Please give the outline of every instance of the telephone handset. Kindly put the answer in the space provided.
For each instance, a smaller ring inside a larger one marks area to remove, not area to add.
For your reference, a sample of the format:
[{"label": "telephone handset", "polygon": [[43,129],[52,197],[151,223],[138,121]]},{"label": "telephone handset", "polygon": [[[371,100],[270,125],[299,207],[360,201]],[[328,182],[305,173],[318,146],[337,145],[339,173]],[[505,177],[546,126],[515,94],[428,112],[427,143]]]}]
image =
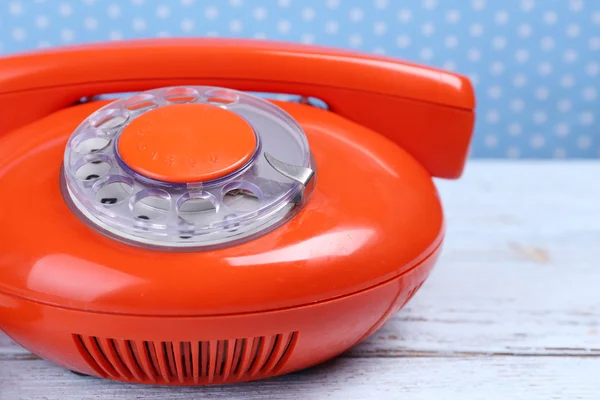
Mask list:
[{"label": "telephone handset", "polygon": [[76,102],[83,97],[106,93],[140,91],[152,88],[185,84],[220,86],[245,91],[285,93],[319,98],[326,103],[331,111],[381,134],[395,142],[419,161],[432,176],[453,179],[461,175],[468,152],[474,123],[475,100],[472,86],[467,78],[456,74],[386,58],[314,46],[253,40],[211,39],[157,39],[82,45],[4,58],[0,60],[0,134],[13,130]]}]

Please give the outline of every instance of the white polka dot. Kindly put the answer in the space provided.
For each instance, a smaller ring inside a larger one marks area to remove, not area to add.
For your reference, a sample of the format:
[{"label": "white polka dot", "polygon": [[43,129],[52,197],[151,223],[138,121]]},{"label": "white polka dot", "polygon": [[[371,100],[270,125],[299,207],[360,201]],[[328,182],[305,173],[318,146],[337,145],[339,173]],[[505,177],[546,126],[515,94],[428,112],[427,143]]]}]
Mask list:
[{"label": "white polka dot", "polygon": [[547,51],[552,50],[555,46],[555,41],[553,37],[548,36],[543,38],[542,38],[540,43],[541,45],[542,50]]},{"label": "white polka dot", "polygon": [[532,117],[534,124],[539,125],[541,125],[547,122],[548,118],[547,114],[544,111],[538,110],[534,112]]},{"label": "white polka dot", "polygon": [[281,20],[277,22],[277,31],[282,34],[288,34],[291,29],[291,23],[287,20]]},{"label": "white polka dot", "polygon": [[208,31],[206,34],[207,37],[219,37],[219,33],[215,31]]},{"label": "white polka dot", "polygon": [[325,3],[326,7],[330,8],[331,9],[336,9],[338,8],[340,4],[340,0],[326,0]]},{"label": "white polka dot", "polygon": [[156,10],[156,16],[162,19],[168,18],[171,12],[171,9],[166,5],[159,5]]},{"label": "white polka dot", "polygon": [[566,50],[563,54],[563,61],[567,63],[571,63],[577,60],[578,56],[577,52],[573,49],[568,49],[570,50]]},{"label": "white polka dot", "polygon": [[316,14],[314,9],[310,7],[305,7],[301,12],[301,16],[302,20],[307,21],[312,21],[315,17]]},{"label": "white polka dot", "polygon": [[513,123],[508,126],[508,133],[512,136],[517,136],[521,134],[522,132],[522,126],[518,123]]},{"label": "white polka dot", "polygon": [[587,75],[593,77],[597,76],[600,72],[600,64],[597,62],[593,61],[588,63],[585,67],[585,71]]},{"label": "white polka dot", "polygon": [[499,122],[500,118],[499,114],[497,110],[491,110],[487,112],[486,117],[486,121],[491,124],[496,124]]},{"label": "white polka dot", "polygon": [[509,105],[511,111],[516,112],[520,112],[525,108],[525,104],[523,100],[521,99],[512,99]]},{"label": "white polka dot", "polygon": [[548,11],[544,13],[543,17],[543,21],[547,24],[551,25],[556,23],[558,18],[556,12],[552,11]]},{"label": "white polka dot", "polygon": [[563,99],[558,102],[557,107],[560,112],[565,113],[571,110],[572,106],[572,104],[570,100],[568,99]]},{"label": "white polka dot", "polygon": [[109,32],[109,39],[115,41],[123,39],[123,35],[121,31],[115,30]]},{"label": "white polka dot", "polygon": [[538,68],[538,72],[540,76],[545,76],[549,75],[552,71],[553,68],[551,63],[547,62],[543,62],[539,64]]},{"label": "white polka dot", "polygon": [[569,9],[574,12],[578,12],[582,10],[583,10],[584,4],[582,0],[570,0],[569,3]]},{"label": "white polka dot", "polygon": [[435,32],[435,26],[431,23],[426,23],[422,25],[421,30],[422,34],[425,36],[430,36],[434,34]]},{"label": "white polka dot", "polygon": [[385,34],[387,30],[387,25],[385,22],[381,21],[377,22],[376,22],[373,27],[373,33],[377,36],[381,36]]},{"label": "white polka dot", "polygon": [[286,8],[290,6],[291,2],[291,0],[278,0],[278,6],[281,8]]},{"label": "white polka dot", "polygon": [[568,26],[566,32],[567,36],[574,38],[580,35],[581,31],[581,29],[578,25],[572,24]]},{"label": "white polka dot", "polygon": [[565,123],[560,123],[555,126],[555,132],[558,137],[565,137],[569,135],[570,129],[569,125]]},{"label": "white polka dot", "polygon": [[208,20],[213,20],[217,19],[219,15],[219,11],[217,7],[211,6],[210,6],[206,8],[204,12],[204,17]]},{"label": "white polka dot", "polygon": [[397,18],[399,22],[406,23],[412,20],[412,13],[410,10],[406,9],[400,9],[397,14]]},{"label": "white polka dot", "polygon": [[339,25],[337,21],[327,21],[325,25],[325,32],[328,34],[334,34],[338,33],[339,29]]},{"label": "white polka dot", "polygon": [[409,36],[405,35],[400,35],[396,37],[396,44],[398,48],[406,48],[410,46],[411,42],[411,40]]},{"label": "white polka dot", "polygon": [[508,158],[515,159],[519,157],[520,155],[520,151],[518,147],[512,146],[510,147],[508,147],[507,150],[506,154]]},{"label": "white polka dot", "polygon": [[588,111],[580,113],[578,119],[581,125],[587,126],[591,125],[594,121],[594,114],[591,112]]},{"label": "white polka dot", "polygon": [[190,32],[194,30],[195,25],[194,20],[193,20],[189,18],[184,18],[186,19],[181,20],[180,25],[180,29],[184,32]]},{"label": "white polka dot", "polygon": [[584,136],[580,136],[577,141],[577,147],[582,150],[585,150],[590,148],[592,144],[592,140],[589,136],[583,135]]},{"label": "white polka dot", "polygon": [[498,24],[503,25],[507,23],[509,18],[509,14],[505,11],[500,11],[496,13],[494,18],[496,23]]},{"label": "white polka dot", "polygon": [[523,74],[518,74],[514,77],[512,82],[514,87],[519,88],[520,88],[526,85],[527,81],[527,77]]},{"label": "white polka dot", "polygon": [[477,85],[480,82],[479,75],[475,73],[472,73],[468,75],[469,80],[471,81],[473,85]]},{"label": "white polka dot", "polygon": [[257,32],[253,34],[253,38],[258,39],[266,39],[267,36],[266,35],[264,32]]},{"label": "white polka dot", "polygon": [[23,13],[23,6],[21,2],[19,1],[11,1],[8,6],[9,14],[15,16],[19,15]]},{"label": "white polka dot", "polygon": [[525,38],[530,37],[532,33],[532,27],[528,24],[522,24],[518,27],[517,34],[520,36],[518,37]]},{"label": "white polka dot", "polygon": [[447,22],[453,24],[459,22],[460,20],[461,15],[459,11],[454,9],[452,9],[447,12],[445,17]]},{"label": "white polka dot", "polygon": [[242,0],[229,0],[229,4],[233,7],[238,7],[242,6],[244,1]]},{"label": "white polka dot", "polygon": [[241,20],[235,19],[236,20],[231,20],[229,23],[229,32],[234,33],[238,33],[242,31],[243,29],[243,24]]},{"label": "white polka dot", "polygon": [[501,36],[496,36],[498,37],[494,37],[492,41],[492,47],[497,50],[500,50],[505,48],[507,43],[507,41],[505,37]]},{"label": "white polka dot", "polygon": [[588,46],[591,51],[596,51],[600,50],[600,36],[596,36],[598,37],[593,37],[589,39],[589,41]]},{"label": "white polka dot", "polygon": [[528,60],[530,56],[529,51],[525,49],[520,49],[516,51],[515,56],[516,61],[522,63],[528,61]]},{"label": "white polka dot", "polygon": [[496,61],[492,63],[490,67],[490,71],[491,75],[495,76],[499,76],[500,75],[504,72],[505,68],[504,64],[502,62]]},{"label": "white polka dot", "polygon": [[59,6],[59,14],[64,17],[67,17],[71,15],[73,11],[71,6],[67,3],[61,3]]},{"label": "white polka dot", "polygon": [[313,44],[315,41],[315,37],[313,34],[309,33],[305,33],[301,35],[301,42],[305,44]]},{"label": "white polka dot", "polygon": [[448,60],[443,63],[442,68],[448,71],[454,71],[456,70],[456,66],[455,62],[451,60]]},{"label": "white polka dot", "polygon": [[84,19],[84,28],[87,30],[95,30],[98,26],[98,20],[94,18],[90,17]]},{"label": "white polka dot", "polygon": [[535,4],[534,0],[522,0],[521,3],[521,9],[526,12],[528,12],[534,9],[535,5]]},{"label": "white polka dot", "polygon": [[458,38],[455,36],[448,36],[444,38],[444,43],[447,48],[456,48],[458,45]]},{"label": "white polka dot", "polygon": [[566,151],[565,149],[561,147],[557,147],[554,151],[554,158],[558,159],[562,159],[566,158]]},{"label": "white polka dot", "polygon": [[582,91],[582,98],[587,101],[592,101],[596,99],[597,97],[597,91],[595,87],[590,86],[585,88]]},{"label": "white polka dot", "polygon": [[349,17],[350,21],[354,22],[358,22],[362,20],[364,17],[364,12],[361,8],[355,7],[356,8],[352,8],[349,13]]},{"label": "white polka dot", "polygon": [[75,37],[75,34],[72,29],[65,28],[61,30],[60,35],[62,41],[65,42],[69,42],[73,41]]},{"label": "white polka dot", "polygon": [[348,41],[351,47],[358,47],[363,44],[363,39],[361,35],[359,34],[352,34],[351,36],[350,34]]},{"label": "white polka dot", "polygon": [[541,101],[547,100],[549,97],[549,89],[546,87],[542,87],[544,86],[536,88],[535,95],[536,99],[540,100]]},{"label": "white polka dot", "polygon": [[262,21],[266,19],[268,14],[268,12],[266,8],[262,7],[258,7],[253,10],[253,18],[258,21]]},{"label": "white polka dot", "polygon": [[427,10],[434,10],[437,6],[437,0],[422,0],[423,8]]},{"label": "white polka dot", "polygon": [[107,14],[110,19],[116,19],[120,17],[121,15],[121,9],[119,5],[117,4],[112,4],[108,6],[107,10]]},{"label": "white polka dot", "polygon": [[430,60],[433,57],[434,53],[432,49],[430,48],[424,48],[420,50],[419,54],[421,58],[422,59],[426,61]]},{"label": "white polka dot", "polygon": [[600,25],[600,11],[597,11],[593,13],[592,18],[593,23],[597,25]]},{"label": "white polka dot", "polygon": [[43,40],[39,42],[38,41],[37,48],[42,49],[51,47],[51,43],[49,41]]},{"label": "white polka dot", "polygon": [[560,85],[564,88],[569,88],[573,87],[575,82],[574,77],[570,74],[566,74],[562,76],[560,80]]},{"label": "white polka dot", "polygon": [[481,54],[479,50],[475,48],[472,48],[468,51],[467,56],[468,60],[473,62],[475,61],[479,61],[481,57]]},{"label": "white polka dot", "polygon": [[375,8],[380,9],[385,9],[388,7],[389,1],[387,0],[374,0],[374,4]]},{"label": "white polka dot", "polygon": [[500,86],[496,85],[495,86],[491,86],[488,90],[488,95],[490,98],[495,100],[501,98],[502,96],[502,90]]},{"label": "white polka dot", "polygon": [[531,147],[535,149],[538,149],[544,146],[545,142],[545,140],[544,136],[538,133],[539,134],[534,134],[531,138],[530,143]]},{"label": "white polka dot", "polygon": [[476,24],[472,24],[469,28],[469,34],[473,37],[478,37],[482,35],[484,30],[483,27],[483,25],[479,23],[474,23]]},{"label": "white polka dot", "polygon": [[496,147],[496,146],[498,142],[498,137],[494,134],[487,134],[485,138],[484,139],[484,145],[489,148],[491,148]]},{"label": "white polka dot", "polygon": [[37,15],[35,19],[35,23],[36,27],[40,29],[44,29],[48,27],[49,25],[49,18],[45,15]]},{"label": "white polka dot", "polygon": [[11,34],[13,39],[16,41],[22,41],[26,39],[27,35],[26,29],[19,27],[13,29]]},{"label": "white polka dot", "polygon": [[373,49],[373,53],[377,54],[382,55],[386,54],[386,52],[385,48],[381,47],[382,46],[378,46]]},{"label": "white polka dot", "polygon": [[[155,35],[160,38],[166,38],[171,37],[171,33],[168,31],[161,30]],[[208,34],[207,36],[209,36]]]},{"label": "white polka dot", "polygon": [[[137,6],[142,5],[144,4],[144,0],[131,0],[132,4],[137,5]],[[88,0],[88,2],[92,2],[95,0]]]},{"label": "white polka dot", "polygon": [[484,9],[485,7],[485,0],[472,0],[471,4],[474,11],[480,11]]},{"label": "white polka dot", "polygon": [[137,32],[145,30],[147,25],[145,19],[141,18],[137,17],[139,18],[134,18],[132,21],[132,26],[133,30]]}]

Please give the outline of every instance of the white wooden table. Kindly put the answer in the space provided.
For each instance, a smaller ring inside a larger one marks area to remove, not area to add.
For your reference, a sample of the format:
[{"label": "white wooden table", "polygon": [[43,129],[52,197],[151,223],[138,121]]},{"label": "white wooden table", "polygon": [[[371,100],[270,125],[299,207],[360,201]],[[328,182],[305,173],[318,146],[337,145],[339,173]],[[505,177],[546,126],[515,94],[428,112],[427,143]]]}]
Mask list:
[{"label": "white wooden table", "polygon": [[145,387],[76,376],[30,354],[0,334],[0,399],[159,399],[163,400],[185,398],[361,399],[365,398],[388,399],[600,399],[600,161],[580,162],[494,162],[472,161],[461,181],[437,181],[447,212],[448,230],[445,251],[431,277],[407,307],[368,340],[335,360],[305,371],[264,381],[219,387],[187,388]]}]

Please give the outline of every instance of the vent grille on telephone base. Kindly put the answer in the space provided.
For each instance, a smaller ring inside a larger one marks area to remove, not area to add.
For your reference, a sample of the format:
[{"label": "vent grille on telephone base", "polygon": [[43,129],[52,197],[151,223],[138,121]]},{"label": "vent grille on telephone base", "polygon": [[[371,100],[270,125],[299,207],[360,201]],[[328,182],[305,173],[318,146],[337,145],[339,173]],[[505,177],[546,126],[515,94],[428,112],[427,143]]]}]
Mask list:
[{"label": "vent grille on telephone base", "polygon": [[268,336],[222,340],[198,341],[139,341],[120,339],[103,338],[73,334],[75,346],[86,363],[99,375],[105,378],[124,380],[130,382],[158,384],[193,385],[228,383],[259,379],[277,374],[283,368],[293,352],[298,338],[298,332]]}]

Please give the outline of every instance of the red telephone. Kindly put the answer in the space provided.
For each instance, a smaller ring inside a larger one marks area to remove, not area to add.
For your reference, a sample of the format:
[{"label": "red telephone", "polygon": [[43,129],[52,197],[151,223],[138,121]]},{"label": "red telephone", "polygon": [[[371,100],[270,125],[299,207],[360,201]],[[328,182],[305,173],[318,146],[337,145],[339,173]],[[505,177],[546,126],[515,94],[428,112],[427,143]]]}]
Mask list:
[{"label": "red telephone", "polygon": [[[365,339],[408,302],[425,280],[439,255],[444,233],[443,212],[431,177],[458,178],[464,169],[474,124],[475,95],[468,79],[457,74],[386,58],[327,48],[266,41],[219,39],[156,39],[95,44],[33,52],[0,58],[0,232],[0,329],[25,348],[68,369],[88,375],[140,383],[183,384],[225,383],[264,378],[301,369],[335,356]],[[245,91],[294,94],[318,98],[327,104],[328,111],[305,104],[260,99]],[[134,93],[118,100],[80,101],[85,97],[118,92]]]}]

